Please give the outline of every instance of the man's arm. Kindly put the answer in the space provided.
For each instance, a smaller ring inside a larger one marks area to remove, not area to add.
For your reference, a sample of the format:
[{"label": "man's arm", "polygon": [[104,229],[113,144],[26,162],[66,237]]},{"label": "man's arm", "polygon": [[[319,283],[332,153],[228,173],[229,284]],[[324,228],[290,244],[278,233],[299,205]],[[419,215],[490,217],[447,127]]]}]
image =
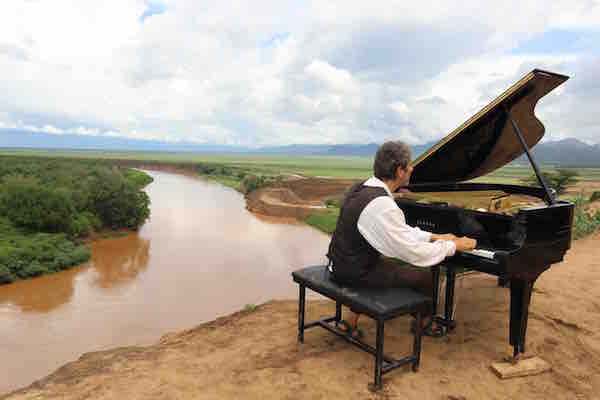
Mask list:
[{"label": "man's arm", "polygon": [[430,241],[435,242],[433,241],[440,240],[453,240],[458,238],[454,235],[450,233],[444,234],[436,234],[432,233],[430,239]]},{"label": "man's arm", "polygon": [[361,234],[377,251],[385,256],[397,258],[416,266],[426,267],[438,264],[446,257],[454,254],[456,246],[452,240],[444,240],[430,241],[431,233],[410,226],[406,224],[403,212],[398,207],[391,197],[382,196],[371,201],[363,210],[358,220],[357,228]]},{"label": "man's arm", "polygon": [[[371,201],[362,212],[358,221],[358,229],[362,236],[378,251],[385,256],[398,258],[413,265],[425,267],[435,265],[442,261],[445,257],[454,255],[456,249],[462,251],[474,248],[476,241],[466,238],[459,238],[450,234],[432,234],[406,224],[403,212],[398,207],[392,199],[382,196]],[[437,239],[432,241],[432,235]]]}]

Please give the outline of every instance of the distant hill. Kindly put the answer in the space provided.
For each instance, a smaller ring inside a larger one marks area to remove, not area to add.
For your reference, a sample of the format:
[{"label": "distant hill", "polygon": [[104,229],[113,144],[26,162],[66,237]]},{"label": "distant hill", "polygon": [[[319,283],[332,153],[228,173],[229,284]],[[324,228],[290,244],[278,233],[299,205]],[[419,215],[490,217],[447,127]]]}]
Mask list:
[{"label": "distant hill", "polygon": [[[348,144],[326,145],[293,145],[273,147],[264,147],[254,151],[255,153],[270,154],[308,155],[317,156],[357,156],[374,157],[374,156],[380,144],[375,143],[367,144]],[[417,156],[435,144],[434,142],[423,145],[412,146],[413,155]]]},{"label": "distant hill", "polygon": [[360,144],[321,145],[292,145],[272,147],[263,147],[256,150],[253,152],[264,154],[282,154],[295,155],[332,156],[373,156],[375,153],[379,145],[374,143],[364,145]]},{"label": "distant hill", "polygon": [[[537,163],[542,164],[551,164],[561,166],[586,167],[600,167],[600,145],[592,146],[573,138],[563,140],[541,143],[535,146],[532,151],[533,156]],[[525,155],[516,160],[519,163],[529,163]]]},{"label": "distant hill", "polygon": [[227,152],[248,152],[249,148],[241,147],[180,142],[175,143],[159,141],[106,136],[100,136],[69,134],[54,134],[16,130],[0,130],[0,148],[25,148],[58,149],[97,150],[143,151],[188,152],[206,152],[210,153]]},{"label": "distant hill", "polygon": [[[190,152],[203,153],[233,153],[308,156],[356,156],[373,157],[379,145],[375,143],[363,144],[306,145],[295,144],[284,146],[269,146],[260,148],[179,142],[178,143],[116,137],[67,134],[61,135],[13,130],[0,130],[0,148],[31,148],[130,151]],[[600,144],[595,146],[589,145],[576,139],[571,138],[558,141],[540,143],[533,148],[532,152],[535,159],[539,164],[548,164],[560,166],[585,167],[600,167]],[[411,147],[415,158],[437,142],[433,142]],[[522,156],[514,162],[520,164],[529,164],[526,156]]]}]

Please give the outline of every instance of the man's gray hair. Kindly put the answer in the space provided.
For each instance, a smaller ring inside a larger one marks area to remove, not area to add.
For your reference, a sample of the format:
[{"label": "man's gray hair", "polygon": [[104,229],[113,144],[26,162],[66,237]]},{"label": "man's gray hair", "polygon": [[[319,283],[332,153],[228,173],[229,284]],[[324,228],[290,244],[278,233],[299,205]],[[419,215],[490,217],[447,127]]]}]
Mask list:
[{"label": "man's gray hair", "polygon": [[406,169],[411,159],[411,151],[409,146],[400,141],[388,141],[380,146],[376,153],[373,168],[375,177],[382,180],[392,180],[396,178],[396,171],[398,166],[404,169]]}]

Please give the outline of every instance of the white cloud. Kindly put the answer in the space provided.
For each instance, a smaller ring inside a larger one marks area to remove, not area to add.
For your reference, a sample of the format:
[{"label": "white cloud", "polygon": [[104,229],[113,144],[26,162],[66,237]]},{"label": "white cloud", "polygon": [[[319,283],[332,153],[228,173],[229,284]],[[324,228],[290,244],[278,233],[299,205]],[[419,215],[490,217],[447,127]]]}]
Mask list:
[{"label": "white cloud", "polygon": [[70,133],[73,133],[81,135],[85,135],[98,136],[100,133],[99,129],[95,128],[89,128],[81,126],[80,126],[75,129],[70,131]]},{"label": "white cloud", "polygon": [[40,129],[40,131],[41,131],[53,134],[62,134],[66,132],[63,129],[57,128],[51,125],[47,124]]},{"label": "white cloud", "polygon": [[408,107],[404,102],[400,101],[395,101],[397,102],[390,103],[389,106],[391,109],[400,114],[405,115],[409,112],[409,108]]},{"label": "white cloud", "polygon": [[349,72],[345,70],[336,68],[325,61],[318,60],[314,60],[305,68],[304,72],[310,77],[325,85],[332,90],[342,92],[354,92],[358,90],[358,86],[357,84]]},{"label": "white cloud", "polygon": [[391,138],[417,143],[439,139],[534,66],[574,75],[557,94],[544,99],[536,109],[551,138],[576,137],[598,143],[598,123],[594,112],[600,105],[600,90],[593,84],[598,68],[598,45],[589,40],[583,48],[597,55],[556,51],[519,54],[511,52],[519,44],[553,30],[573,30],[585,34],[598,29],[599,1],[511,1],[484,5],[480,1],[426,3],[401,1],[315,1],[299,5],[270,1],[197,2],[189,0],[165,1],[165,11],[139,22],[146,9],[144,0],[89,2],[58,0],[50,2],[9,2],[0,18],[0,128],[52,128],[55,132],[250,145],[305,143],[380,142]]}]

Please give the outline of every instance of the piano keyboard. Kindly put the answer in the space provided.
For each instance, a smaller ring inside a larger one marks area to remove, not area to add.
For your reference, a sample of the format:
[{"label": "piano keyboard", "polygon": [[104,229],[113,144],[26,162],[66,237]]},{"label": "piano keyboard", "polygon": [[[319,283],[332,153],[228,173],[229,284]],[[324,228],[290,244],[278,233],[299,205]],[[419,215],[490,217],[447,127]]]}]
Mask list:
[{"label": "piano keyboard", "polygon": [[479,249],[475,249],[473,250],[463,251],[464,253],[468,253],[474,255],[490,259],[493,259],[494,257],[495,252],[489,250]]}]

